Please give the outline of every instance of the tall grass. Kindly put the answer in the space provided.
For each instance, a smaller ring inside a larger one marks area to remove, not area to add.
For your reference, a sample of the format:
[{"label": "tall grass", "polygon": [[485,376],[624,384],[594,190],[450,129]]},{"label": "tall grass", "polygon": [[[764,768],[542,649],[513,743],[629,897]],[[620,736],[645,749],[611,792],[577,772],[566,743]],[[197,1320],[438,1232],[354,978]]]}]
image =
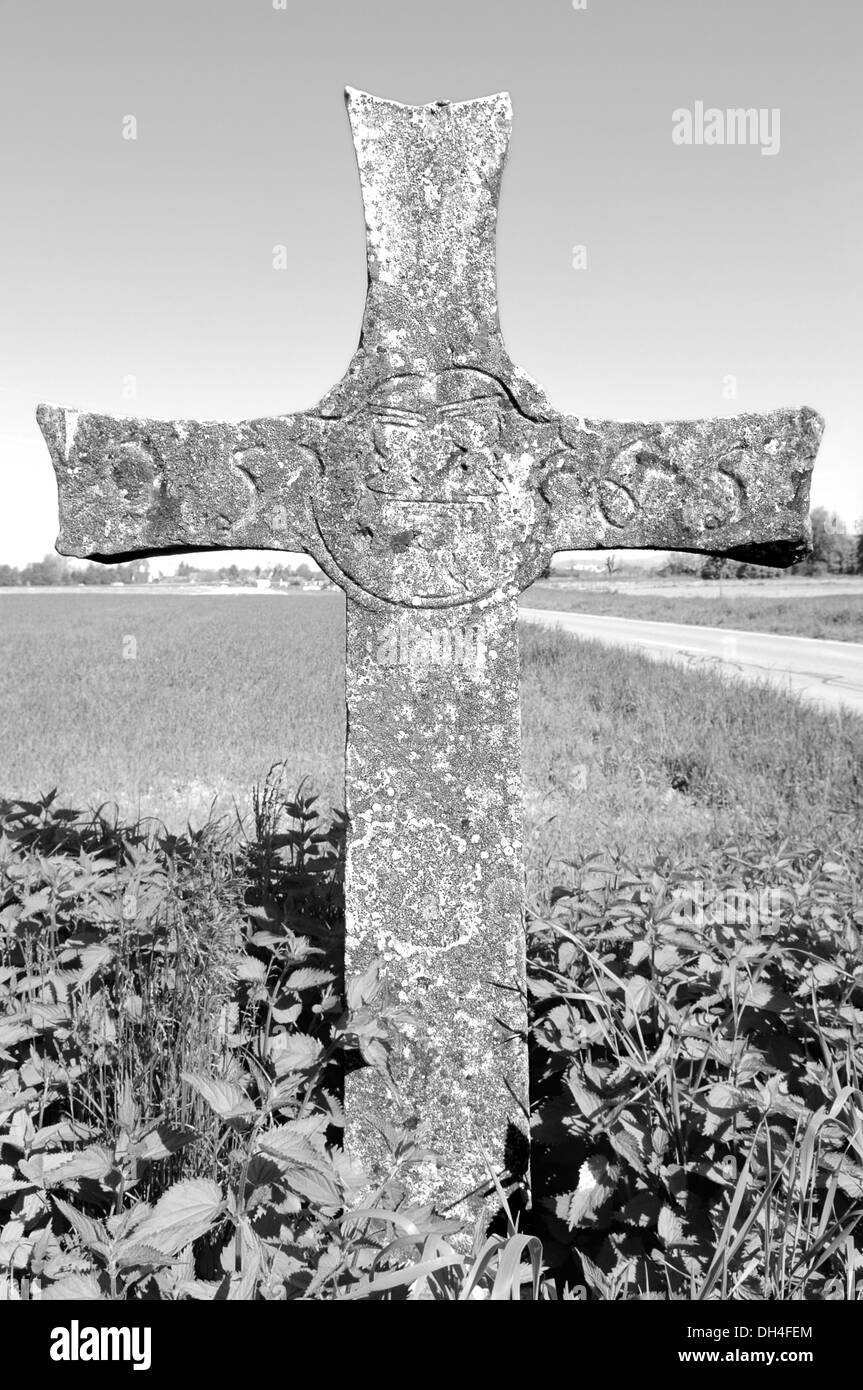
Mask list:
[{"label": "tall grass", "polygon": [[529,879],[534,890],[548,893],[560,882],[573,855],[612,850],[638,861],[658,855],[705,857],[734,839],[744,846],[751,837],[778,845],[784,839],[859,852],[863,819],[863,720],[851,713],[822,711],[767,686],[743,684],[707,671],[691,672],[626,651],[526,625],[521,632],[523,752]]}]

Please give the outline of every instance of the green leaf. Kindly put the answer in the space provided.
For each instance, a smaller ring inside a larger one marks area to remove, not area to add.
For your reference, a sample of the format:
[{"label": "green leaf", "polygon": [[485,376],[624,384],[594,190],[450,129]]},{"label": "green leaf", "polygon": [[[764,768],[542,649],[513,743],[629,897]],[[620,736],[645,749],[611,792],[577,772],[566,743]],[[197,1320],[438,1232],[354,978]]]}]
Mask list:
[{"label": "green leaf", "polygon": [[633,1014],[637,1015],[644,1012],[652,1005],[652,990],[649,980],[641,976],[637,976],[627,982],[625,989],[626,1002]]},{"label": "green leaf", "polygon": [[779,1013],[794,1006],[794,1001],[781,990],[767,983],[759,982],[752,985],[742,998],[741,1003],[753,1008],[775,1013]]},{"label": "green leaf", "polygon": [[113,949],[103,944],[96,944],[85,947],[80,953],[81,969],[76,981],[79,986],[93,977],[99,969],[113,960],[115,953]]},{"label": "green leaf", "polygon": [[149,1130],[130,1146],[130,1154],[141,1162],[156,1162],[169,1157],[183,1148],[196,1138],[195,1131],[190,1126],[183,1128],[162,1123]]},{"label": "green leaf", "polygon": [[41,1297],[43,1301],[95,1301],[104,1299],[98,1280],[94,1274],[74,1273],[67,1276],[61,1280],[47,1285],[42,1289]]},{"label": "green leaf", "polygon": [[307,1167],[293,1166],[285,1172],[284,1181],[290,1189],[313,1204],[335,1209],[342,1205],[342,1196],[337,1182],[328,1174],[319,1169],[315,1170]]},{"label": "green leaf", "polygon": [[135,1244],[148,1245],[165,1254],[175,1254],[210,1230],[222,1211],[223,1197],[221,1187],[211,1179],[196,1178],[179,1182],[160,1198],[153,1210],[136,1229]]},{"label": "green leaf", "polygon": [[284,1161],[317,1166],[321,1164],[321,1157],[313,1147],[305,1133],[296,1130],[289,1124],[268,1131],[260,1136],[258,1142],[258,1151]]},{"label": "green leaf", "polygon": [[237,977],[242,980],[256,982],[262,982],[266,979],[267,969],[263,962],[253,957],[245,957],[238,965],[236,969]]},{"label": "green leaf", "polygon": [[69,1223],[87,1249],[105,1256],[108,1250],[109,1239],[107,1230],[102,1223],[87,1216],[63,1199],[55,1195],[52,1200],[57,1208]]},{"label": "green leaf", "polygon": [[362,1008],[373,1003],[378,998],[382,987],[379,981],[379,962],[375,959],[362,974],[351,977],[346,983],[347,1003],[349,1011],[356,1012]]},{"label": "green leaf", "polygon": [[22,1160],[19,1164],[19,1170],[37,1184],[46,1188],[65,1185],[83,1178],[99,1180],[108,1176],[114,1168],[113,1156],[105,1149],[92,1147],[73,1154],[55,1153],[35,1154],[31,1160]]},{"label": "green leaf", "polygon": [[306,1072],[311,1070],[317,1065],[323,1050],[321,1041],[304,1034],[294,1034],[288,1036],[278,1050],[274,1052],[274,1058],[276,1074],[279,1078],[289,1071]]},{"label": "green leaf", "polygon": [[64,1120],[52,1125],[46,1126],[36,1132],[30,1144],[30,1152],[37,1152],[44,1149],[60,1148],[64,1146],[82,1142],[95,1137],[96,1131],[87,1126],[71,1120]]},{"label": "green leaf", "polygon": [[174,1262],[174,1254],[167,1254],[151,1245],[140,1242],[137,1234],[128,1240],[120,1243],[116,1250],[116,1258],[119,1266],[127,1269],[132,1267],[157,1268]]},{"label": "green leaf", "polygon": [[658,1233],[666,1247],[679,1244],[683,1238],[683,1224],[679,1216],[667,1205],[663,1205],[659,1213],[658,1222]]},{"label": "green leaf", "polygon": [[226,1120],[256,1114],[256,1108],[254,1104],[238,1085],[229,1081],[206,1077],[196,1073],[183,1072],[182,1077],[193,1089],[201,1095],[217,1116]]},{"label": "green leaf", "polygon": [[335,977],[331,972],[323,970],[310,968],[302,968],[291,973],[286,982],[286,987],[295,991],[300,991],[311,988],[316,988],[334,981]]},{"label": "green leaf", "polygon": [[0,1196],[8,1195],[25,1188],[33,1186],[31,1181],[20,1181],[15,1177],[16,1169],[9,1165],[3,1164],[0,1167]]},{"label": "green leaf", "polygon": [[755,1098],[744,1090],[724,1082],[720,1082],[713,1085],[710,1089],[707,1096],[707,1103],[713,1109],[723,1111],[737,1111],[753,1103]]}]

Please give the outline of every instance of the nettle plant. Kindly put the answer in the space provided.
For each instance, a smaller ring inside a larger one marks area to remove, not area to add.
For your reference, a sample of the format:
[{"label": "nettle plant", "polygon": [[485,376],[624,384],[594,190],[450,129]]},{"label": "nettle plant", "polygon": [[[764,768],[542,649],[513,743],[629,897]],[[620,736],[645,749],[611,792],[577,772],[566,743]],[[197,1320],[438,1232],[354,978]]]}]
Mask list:
[{"label": "nettle plant", "polygon": [[0,1297],[27,1297],[35,1282],[46,1299],[535,1298],[556,1296],[541,1280],[541,1243],[509,1223],[507,1237],[475,1233],[471,1255],[458,1254],[448,1239],[460,1226],[410,1202],[410,1168],[431,1158],[416,1130],[383,1129],[393,1162],[387,1180],[376,1191],[340,1148],[344,1065],[373,1065],[386,1072],[401,1015],[388,1005],[374,966],[342,987],[341,823],[322,829],[311,796],[284,797],[277,767],[255,796],[255,832],[238,848],[218,826],[182,837],[152,834],[58,808],[54,793],[37,802],[0,805]]},{"label": "nettle plant", "polygon": [[0,1298],[115,1299],[502,1299],[599,1298],[855,1298],[861,1294],[863,1187],[863,902],[855,863],[811,845],[730,845],[708,863],[631,865],[616,857],[572,862],[567,883],[533,906],[530,925],[533,1065],[533,1226],[520,1230],[501,1195],[502,1235],[475,1230],[469,1254],[453,1239],[461,1227],[411,1199],[412,1168],[431,1159],[419,1128],[383,1129],[392,1161],[386,1180],[375,1190],[340,1148],[345,1068],[371,1064],[386,1073],[404,1015],[388,1003],[375,967],[343,985],[342,823],[323,826],[310,796],[285,797],[278,767],[255,796],[253,829],[243,841],[215,825],[177,838],[61,809],[52,794],[37,802],[0,803]]},{"label": "nettle plant", "polygon": [[[545,1219],[545,1257],[560,1277],[582,1278],[597,1297],[855,1298],[863,1285],[863,958],[863,910],[858,868],[849,860],[831,860],[816,846],[728,847],[713,863],[674,867],[662,859],[647,869],[597,857],[571,865],[572,885],[536,907],[533,921],[534,1149],[535,1198]],[[701,887],[696,909],[690,908],[693,883]]]}]

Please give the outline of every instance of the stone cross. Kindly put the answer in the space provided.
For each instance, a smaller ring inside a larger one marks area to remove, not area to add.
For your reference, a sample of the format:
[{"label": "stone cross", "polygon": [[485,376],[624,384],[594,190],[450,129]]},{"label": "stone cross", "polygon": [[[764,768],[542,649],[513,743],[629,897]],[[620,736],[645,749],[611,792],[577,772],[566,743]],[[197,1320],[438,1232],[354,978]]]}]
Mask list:
[{"label": "stone cross", "polygon": [[394,1067],[396,1092],[372,1066],[347,1077],[348,1146],[376,1173],[386,1172],[386,1147],[369,1116],[421,1118],[426,1145],[446,1161],[419,1169],[415,1197],[465,1217],[483,1216],[494,1203],[493,1175],[509,1190],[527,1178],[528,1091],[517,599],[561,549],[627,547],[706,551],[782,566],[806,551],[809,480],[823,422],[810,408],[686,422],[608,422],[561,414],[507,355],[499,327],[495,270],[497,200],[512,121],[509,96],[409,107],[349,89],[347,99],[365,207],[368,289],[359,347],[340,383],[309,411],[235,423],[124,419],[44,405],[37,411],[59,481],[60,553],[105,560],[224,547],[306,551],[347,594],[347,971],[357,973],[378,957],[389,997],[411,1014]]}]

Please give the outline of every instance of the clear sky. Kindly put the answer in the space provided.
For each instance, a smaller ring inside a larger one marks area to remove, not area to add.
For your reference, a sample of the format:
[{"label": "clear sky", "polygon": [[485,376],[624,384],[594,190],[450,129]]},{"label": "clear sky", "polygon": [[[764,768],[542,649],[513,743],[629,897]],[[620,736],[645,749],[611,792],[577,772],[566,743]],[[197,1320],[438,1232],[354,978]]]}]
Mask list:
[{"label": "clear sky", "polygon": [[[125,414],[238,418],[308,408],[340,377],[357,340],[366,284],[361,199],[342,93],[346,84],[411,104],[511,91],[515,129],[501,199],[498,248],[501,319],[510,352],[564,410],[596,416],[647,418],[725,414],[797,404],[813,405],[828,419],[812,496],[853,522],[863,513],[863,332],[863,180],[863,7],[848,0],[589,0],[582,10],[562,0],[284,0],[107,0],[0,0],[0,160],[2,275],[0,333],[0,561],[22,564],[50,549],[57,531],[53,471],[32,414],[38,400]],[[671,113],[701,101],[707,108],[752,107],[780,113],[778,153],[765,156],[757,145],[676,145]],[[276,245],[287,247],[287,269],[272,268]],[[587,268],[573,269],[575,245],[586,246]],[[127,115],[137,121],[137,139],[122,138]]]}]

